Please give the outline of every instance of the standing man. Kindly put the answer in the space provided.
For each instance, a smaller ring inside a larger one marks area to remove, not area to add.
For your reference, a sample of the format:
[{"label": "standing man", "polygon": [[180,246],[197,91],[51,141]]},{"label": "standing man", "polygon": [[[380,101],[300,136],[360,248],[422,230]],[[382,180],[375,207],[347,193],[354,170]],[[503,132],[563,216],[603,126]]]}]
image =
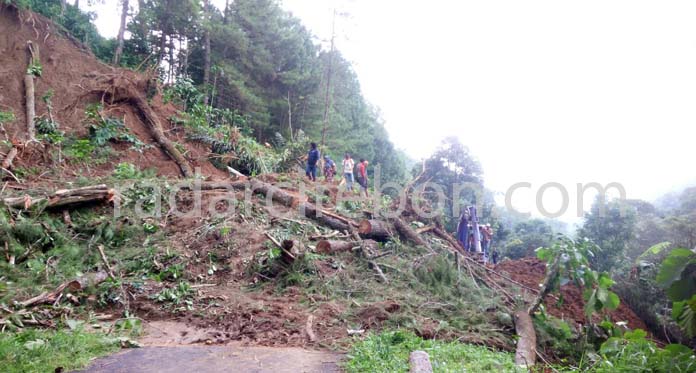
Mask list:
[{"label": "standing man", "polygon": [[491,243],[493,235],[493,232],[490,223],[487,224],[482,227],[482,237],[484,257],[484,263],[488,263],[490,252]]},{"label": "standing man", "polygon": [[361,187],[361,191],[364,191],[365,197],[369,199],[368,190],[368,178],[366,170],[368,165],[369,164],[367,160],[361,158],[357,168],[358,170],[357,180]]},{"label": "standing man", "polygon": [[354,162],[349,153],[346,153],[343,162],[343,175],[346,181],[346,191],[353,191],[353,180],[354,182],[353,176]]},{"label": "standing man", "polygon": [[310,149],[308,153],[306,172],[306,176],[312,181],[316,181],[316,165],[319,159],[320,154],[317,148],[317,144],[313,142],[310,145]]}]

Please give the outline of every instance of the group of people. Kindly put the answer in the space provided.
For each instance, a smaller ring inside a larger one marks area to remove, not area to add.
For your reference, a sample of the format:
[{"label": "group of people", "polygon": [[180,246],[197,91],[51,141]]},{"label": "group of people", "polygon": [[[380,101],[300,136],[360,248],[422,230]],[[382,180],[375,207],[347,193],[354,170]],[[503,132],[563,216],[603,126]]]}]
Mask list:
[{"label": "group of people", "polygon": [[490,224],[479,224],[476,208],[475,206],[470,206],[461,214],[457,229],[457,238],[467,252],[474,252],[483,253],[483,259],[485,264],[492,260],[493,264],[497,264],[498,258],[498,253],[494,249],[491,256],[491,245],[494,233]]},{"label": "group of people", "polygon": [[[368,192],[368,182],[367,167],[369,162],[361,157],[357,166],[357,175],[354,176],[355,163],[350,154],[346,153],[343,160],[342,165],[343,176],[346,183],[346,191],[353,191],[353,184],[356,179],[360,187],[361,193],[364,193],[365,197],[369,197]],[[316,181],[317,171],[317,165],[321,157],[316,143],[312,142],[307,156],[306,175],[311,181]],[[324,155],[323,173],[326,181],[332,183],[337,172],[337,168],[336,164],[328,155]]]}]

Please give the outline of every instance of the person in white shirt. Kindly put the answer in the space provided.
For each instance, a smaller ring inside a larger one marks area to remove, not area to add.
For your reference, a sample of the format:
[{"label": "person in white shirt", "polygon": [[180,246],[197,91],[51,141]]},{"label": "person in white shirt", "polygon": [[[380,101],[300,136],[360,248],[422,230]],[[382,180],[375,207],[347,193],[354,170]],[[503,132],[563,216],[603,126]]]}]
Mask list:
[{"label": "person in white shirt", "polygon": [[346,153],[343,162],[343,174],[346,181],[346,191],[353,191],[353,174],[354,162],[349,153]]}]

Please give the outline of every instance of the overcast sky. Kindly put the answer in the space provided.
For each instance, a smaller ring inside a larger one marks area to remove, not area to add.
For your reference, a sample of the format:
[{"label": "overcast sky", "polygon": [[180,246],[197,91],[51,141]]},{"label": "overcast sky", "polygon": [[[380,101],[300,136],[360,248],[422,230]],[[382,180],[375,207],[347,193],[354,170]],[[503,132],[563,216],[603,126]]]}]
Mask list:
[{"label": "overcast sky", "polygon": [[[669,1],[609,0],[576,2],[560,1],[410,1],[358,0],[349,1],[283,0],[283,6],[301,19],[320,40],[330,38],[333,7],[349,15],[337,18],[337,46],[354,65],[368,101],[380,107],[392,140],[414,158],[427,157],[445,136],[456,134],[482,163],[488,188],[503,192],[512,184],[522,181],[532,182],[532,191],[520,190],[514,200],[521,210],[529,210],[538,187],[547,182],[559,182],[567,186],[573,207],[575,183],[619,182],[626,188],[629,198],[653,199],[668,191],[696,182],[696,39],[696,1]],[[117,1],[100,6],[98,23],[103,34],[115,35],[117,26]],[[548,211],[558,206],[558,193],[547,192]],[[225,0],[212,1],[223,5]]]}]

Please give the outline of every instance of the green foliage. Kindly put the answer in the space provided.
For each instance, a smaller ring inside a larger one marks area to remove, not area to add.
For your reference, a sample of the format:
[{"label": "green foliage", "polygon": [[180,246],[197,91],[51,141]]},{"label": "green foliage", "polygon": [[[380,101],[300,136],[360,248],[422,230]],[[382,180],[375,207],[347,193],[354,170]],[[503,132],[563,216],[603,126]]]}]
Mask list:
[{"label": "green foliage", "polygon": [[635,209],[622,201],[614,200],[605,203],[598,197],[593,204],[590,212],[585,215],[583,225],[578,233],[578,237],[586,237],[596,243],[600,251],[595,253],[590,259],[593,268],[602,271],[611,271],[616,269],[618,263],[630,263],[626,258],[628,246],[635,235],[636,219]]},{"label": "green foliage", "polygon": [[582,350],[580,335],[573,327],[563,320],[542,312],[535,315],[533,320],[535,330],[537,334],[537,341],[538,345],[547,347],[546,351],[550,351],[556,356],[563,357],[563,359],[571,358],[572,359],[578,359]]},{"label": "green foliage", "polygon": [[117,339],[108,337],[102,333],[91,331],[83,331],[80,327],[73,330],[48,330],[44,331],[33,329],[25,329],[19,332],[8,332],[0,333],[0,364],[4,372],[40,372],[71,371],[85,367],[92,359],[118,350],[120,347]]},{"label": "green foliage", "polygon": [[16,118],[13,112],[9,111],[0,111],[0,125],[3,125],[1,124],[6,123],[14,121]]},{"label": "green foliage", "polygon": [[43,71],[42,66],[40,63],[31,63],[27,68],[26,74],[31,75],[35,77],[41,77]]},{"label": "green foliage", "polygon": [[515,366],[513,357],[511,353],[493,351],[485,347],[452,342],[445,342],[433,340],[424,340],[409,332],[401,331],[387,331],[379,334],[370,334],[363,340],[355,344],[348,355],[348,360],[345,367],[348,372],[409,372],[409,366],[408,361],[410,352],[416,350],[422,350],[428,353],[435,372],[522,372],[523,370]]},{"label": "green foliage", "polygon": [[154,299],[158,302],[169,303],[176,305],[184,304],[187,310],[193,310],[193,304],[192,300],[193,290],[188,282],[184,281],[180,281],[175,287],[170,288],[168,287],[163,289],[152,297]]},{"label": "green foliage", "polygon": [[550,288],[558,291],[564,285],[572,281],[579,287],[584,289],[583,294],[585,302],[585,314],[589,321],[592,313],[616,309],[619,305],[619,296],[609,290],[614,283],[608,273],[595,271],[590,268],[590,259],[599,248],[586,238],[576,240],[561,236],[554,243],[551,247],[537,249],[537,257],[548,262],[547,273],[553,273],[555,267],[557,271],[555,276],[551,279]]},{"label": "green foliage", "polygon": [[97,147],[88,139],[76,139],[68,142],[64,150],[66,157],[70,158],[77,161],[84,162],[91,160],[92,155]]},{"label": "green foliage", "polygon": [[599,363],[588,370],[592,372],[692,372],[696,370],[696,357],[691,349],[682,345],[670,344],[660,349],[655,343],[647,339],[647,333],[641,329],[626,332],[623,336],[612,337],[603,343],[599,351],[602,357]]},{"label": "green foliage", "polygon": [[656,278],[657,284],[666,290],[666,294],[672,302],[672,316],[686,333],[691,337],[696,336],[696,253],[690,250],[678,248],[672,250],[667,257],[663,260]]},{"label": "green foliage", "polygon": [[145,144],[141,142],[138,138],[132,135],[121,119],[110,117],[104,117],[101,113],[102,109],[100,105],[90,105],[85,112],[86,119],[89,124],[90,136],[91,141],[98,147],[102,147],[111,141],[121,141],[128,142],[134,145],[134,148],[142,148]]},{"label": "green foliage", "polygon": [[511,231],[502,244],[502,254],[512,259],[518,259],[524,257],[533,255],[535,249],[542,247],[547,247],[552,244],[554,236],[554,232],[551,226],[543,220],[539,219],[531,219],[518,222],[514,226]]},{"label": "green foliage", "polygon": [[152,178],[155,174],[155,170],[151,169],[146,170],[142,171],[136,166],[130,163],[126,162],[120,162],[114,169],[112,174],[116,179],[125,180],[132,180],[137,179]]},{"label": "green foliage", "polygon": [[43,117],[39,117],[36,121],[36,128],[37,132],[41,135],[41,138],[51,144],[60,144],[65,140],[64,132],[58,130],[58,124],[49,118]]},{"label": "green foliage", "polygon": [[[446,226],[451,230],[455,229],[459,216],[454,216],[455,206],[464,206],[476,204],[483,204],[483,172],[480,164],[468,148],[455,137],[445,138],[433,155],[425,161],[425,172],[420,178],[420,182],[428,181],[442,187],[447,197],[444,206],[437,206],[444,208]],[[433,202],[440,200],[433,191],[428,189],[424,191],[424,197]],[[413,171],[414,175],[420,175],[423,165],[416,165]],[[462,191],[457,191],[457,186],[463,187]],[[459,195],[454,196],[455,192]]]}]

